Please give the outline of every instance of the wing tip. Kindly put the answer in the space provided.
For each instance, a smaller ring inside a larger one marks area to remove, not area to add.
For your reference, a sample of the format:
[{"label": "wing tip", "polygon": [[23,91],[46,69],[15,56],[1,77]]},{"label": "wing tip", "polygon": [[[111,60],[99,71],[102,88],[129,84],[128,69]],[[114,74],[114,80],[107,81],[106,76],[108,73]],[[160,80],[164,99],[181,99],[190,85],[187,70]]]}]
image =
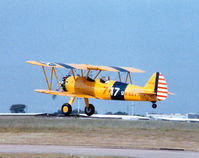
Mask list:
[{"label": "wing tip", "polygon": [[25,62],[31,64],[33,61],[32,60],[28,60]]},{"label": "wing tip", "polygon": [[145,71],[143,70],[138,70],[140,71],[136,73],[145,73]]}]

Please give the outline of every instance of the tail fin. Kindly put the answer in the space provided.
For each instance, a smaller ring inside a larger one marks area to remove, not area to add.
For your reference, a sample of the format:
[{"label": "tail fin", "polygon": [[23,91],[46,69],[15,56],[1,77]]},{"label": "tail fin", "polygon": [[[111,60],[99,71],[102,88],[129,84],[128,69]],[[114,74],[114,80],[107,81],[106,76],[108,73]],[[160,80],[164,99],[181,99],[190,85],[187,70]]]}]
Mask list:
[{"label": "tail fin", "polygon": [[156,94],[158,101],[162,101],[166,99],[168,94],[168,91],[166,82],[164,77],[161,73],[157,72],[155,73],[154,73],[150,79],[146,84],[144,88],[149,89],[153,89],[155,94]]}]

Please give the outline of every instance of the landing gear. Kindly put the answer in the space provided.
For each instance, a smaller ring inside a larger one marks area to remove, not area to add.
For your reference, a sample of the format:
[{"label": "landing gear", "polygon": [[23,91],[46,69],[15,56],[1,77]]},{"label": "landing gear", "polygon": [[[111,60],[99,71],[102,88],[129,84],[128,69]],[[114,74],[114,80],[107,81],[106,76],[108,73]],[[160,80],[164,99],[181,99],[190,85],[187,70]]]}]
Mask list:
[{"label": "landing gear", "polygon": [[157,104],[153,103],[152,106],[152,108],[156,109],[157,108]]},{"label": "landing gear", "polygon": [[95,112],[95,107],[91,104],[89,104],[89,107],[85,107],[85,113],[89,116],[93,115]]},{"label": "landing gear", "polygon": [[70,114],[72,111],[72,106],[70,104],[66,103],[64,104],[63,104],[61,109],[62,113],[66,116],[70,115]]},{"label": "landing gear", "polygon": [[[66,116],[70,115],[72,111],[72,106],[71,106],[73,103],[75,99],[75,97],[71,97],[69,101],[69,103],[67,103],[63,104],[61,109],[62,113]],[[84,100],[86,105],[85,109],[85,113],[89,116],[93,115],[95,112],[95,107],[91,104],[89,104],[88,98],[84,98]]]},{"label": "landing gear", "polygon": [[66,116],[70,115],[72,111],[72,105],[75,99],[75,97],[71,97],[69,101],[69,103],[67,103],[63,104],[61,109],[62,113]]}]

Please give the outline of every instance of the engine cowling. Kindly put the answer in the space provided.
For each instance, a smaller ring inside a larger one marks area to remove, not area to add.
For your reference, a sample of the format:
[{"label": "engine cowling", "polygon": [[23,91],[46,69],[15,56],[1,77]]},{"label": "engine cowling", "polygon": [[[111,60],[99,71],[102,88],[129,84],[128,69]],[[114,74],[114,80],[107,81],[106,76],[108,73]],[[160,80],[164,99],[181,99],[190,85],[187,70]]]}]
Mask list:
[{"label": "engine cowling", "polygon": [[71,76],[69,75],[67,75],[63,77],[60,85],[63,91],[67,91],[65,84],[66,84],[66,80]]}]

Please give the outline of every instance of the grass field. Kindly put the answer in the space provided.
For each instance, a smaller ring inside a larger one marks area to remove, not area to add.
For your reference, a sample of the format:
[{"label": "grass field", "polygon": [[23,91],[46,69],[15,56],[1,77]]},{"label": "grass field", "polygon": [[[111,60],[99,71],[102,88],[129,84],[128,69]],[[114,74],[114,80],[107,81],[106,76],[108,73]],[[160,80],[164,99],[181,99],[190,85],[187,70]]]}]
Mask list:
[{"label": "grass field", "polygon": [[199,124],[195,123],[166,122],[160,121],[135,121],[113,120],[97,119],[99,120],[91,119],[67,118],[58,118],[36,117],[12,117],[0,117],[0,144],[37,144],[62,145],[85,146],[92,146],[113,148],[152,148],[156,149],[163,148],[172,148],[190,150],[195,151],[199,151]]}]

